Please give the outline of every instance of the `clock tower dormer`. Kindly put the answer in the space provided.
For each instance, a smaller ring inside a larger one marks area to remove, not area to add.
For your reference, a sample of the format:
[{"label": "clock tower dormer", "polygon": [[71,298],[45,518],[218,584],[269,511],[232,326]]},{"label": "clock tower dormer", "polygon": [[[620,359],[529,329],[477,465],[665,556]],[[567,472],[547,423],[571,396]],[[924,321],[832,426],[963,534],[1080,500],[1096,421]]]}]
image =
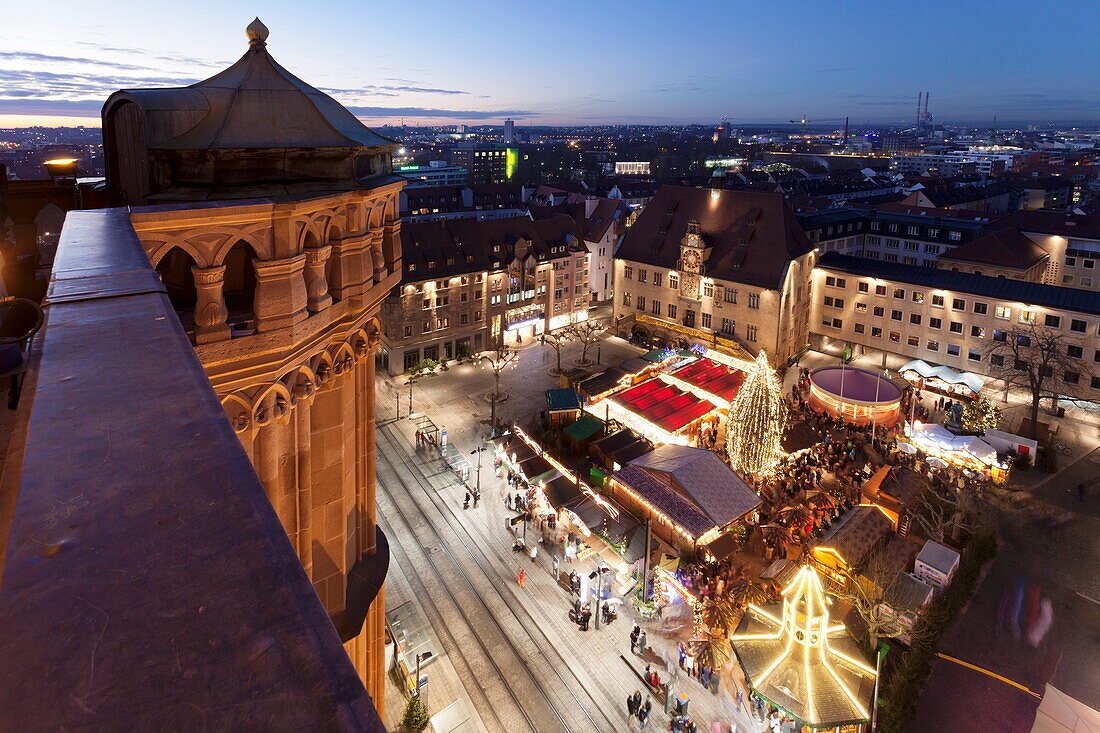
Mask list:
[{"label": "clock tower dormer", "polygon": [[687,231],[681,241],[681,253],[679,267],[681,272],[680,283],[680,293],[681,297],[693,300],[699,300],[700,279],[704,271],[704,263],[707,252],[707,247],[702,238],[700,223],[696,219],[689,220]]}]

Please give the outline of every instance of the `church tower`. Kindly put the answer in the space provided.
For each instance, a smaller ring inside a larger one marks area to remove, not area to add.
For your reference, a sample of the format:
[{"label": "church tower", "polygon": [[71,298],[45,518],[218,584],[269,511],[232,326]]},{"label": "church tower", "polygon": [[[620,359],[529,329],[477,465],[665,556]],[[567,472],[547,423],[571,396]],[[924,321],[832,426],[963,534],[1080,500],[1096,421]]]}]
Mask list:
[{"label": "church tower", "polygon": [[263,486],[340,638],[380,712],[384,705],[384,583],[389,557],[387,542],[375,523],[375,351],[379,342],[378,310],[387,293],[400,283],[402,267],[398,197],[404,180],[390,171],[395,143],[367,128],[342,105],[285,70],[267,51],[268,30],[257,18],[247,29],[248,48],[238,61],[215,76],[183,88],[122,90],[110,96],[102,111],[109,186],[116,198],[130,206],[130,219]]}]

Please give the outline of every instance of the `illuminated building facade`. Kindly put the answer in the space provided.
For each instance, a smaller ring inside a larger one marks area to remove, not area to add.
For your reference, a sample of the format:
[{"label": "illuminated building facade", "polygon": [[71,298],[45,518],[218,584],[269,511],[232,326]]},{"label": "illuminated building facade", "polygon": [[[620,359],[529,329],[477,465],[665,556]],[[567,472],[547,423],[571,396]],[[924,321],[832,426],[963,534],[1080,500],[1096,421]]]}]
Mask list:
[{"label": "illuminated building facade", "polygon": [[1082,360],[1082,371],[1066,369],[1054,375],[1053,387],[1092,398],[1100,395],[1100,377],[1090,376],[1090,366],[1100,361],[1100,292],[975,274],[878,262],[864,258],[825,253],[814,273],[814,295],[812,305],[812,341],[816,349],[851,350],[853,354],[878,352],[943,365],[957,371],[996,377],[1005,356],[987,352],[990,341],[1005,341],[1010,331],[1034,326],[1064,337],[1069,358]]},{"label": "illuminated building facade", "polygon": [[616,295],[613,301],[615,317],[626,319],[619,329],[641,337],[714,346],[748,361],[763,348],[781,365],[801,353],[808,343],[810,276],[815,260],[814,248],[780,194],[664,186],[642,212],[624,237],[616,256]]},{"label": "illuminated building facade", "polygon": [[382,364],[392,374],[399,374],[429,359],[436,362],[480,352],[500,342],[517,344],[588,318],[588,252],[577,226],[570,216],[560,215],[534,221],[528,217],[487,220],[465,218],[404,224],[402,231],[404,267],[400,286],[391,292],[382,311]]}]

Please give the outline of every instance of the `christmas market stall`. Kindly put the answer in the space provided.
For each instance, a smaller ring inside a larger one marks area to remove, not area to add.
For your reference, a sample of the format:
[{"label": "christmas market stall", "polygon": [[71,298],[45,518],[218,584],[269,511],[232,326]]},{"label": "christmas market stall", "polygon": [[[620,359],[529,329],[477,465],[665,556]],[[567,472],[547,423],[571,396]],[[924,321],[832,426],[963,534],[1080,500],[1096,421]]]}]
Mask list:
[{"label": "christmas market stall", "polygon": [[898,370],[903,378],[918,389],[929,390],[956,398],[970,399],[976,397],[984,387],[986,380],[981,376],[968,372],[959,372],[945,366],[933,366],[920,359],[908,362]]},{"label": "christmas market stall", "polygon": [[831,618],[831,608],[818,575],[811,565],[804,565],[782,592],[782,603],[762,607],[750,603],[730,642],[750,688],[781,711],[813,729],[841,729],[845,726],[859,726],[859,731],[869,723],[877,673],[875,667],[868,663],[844,624]]},{"label": "christmas market stall", "polygon": [[742,521],[761,504],[760,497],[716,454],[708,450],[670,444],[660,446],[632,461],[610,477],[607,491],[615,501],[639,516],[649,517],[654,534],[673,547],[715,556],[709,549],[716,542],[715,548],[723,557],[736,549],[725,536],[732,526]]},{"label": "christmas market stall", "polygon": [[988,442],[977,436],[957,435],[941,425],[932,423],[926,424],[916,420],[907,430],[909,442],[929,456],[931,461],[937,459],[957,468],[975,471],[999,483],[1006,480],[1010,467],[1009,461],[1000,457],[996,448]]},{"label": "christmas market stall", "polygon": [[584,410],[600,418],[615,420],[654,443],[673,443],[683,445],[693,444],[717,425],[716,404],[656,378],[651,378],[602,400],[588,405]]},{"label": "christmas market stall", "polygon": [[809,403],[816,409],[853,424],[862,425],[873,423],[879,426],[892,426],[898,422],[901,416],[902,390],[896,383],[873,371],[847,366],[836,366],[817,369],[810,373]]},{"label": "christmas market stall", "polygon": [[677,364],[673,370],[662,372],[660,379],[718,405],[727,408],[736,396],[745,378],[745,373],[713,359],[704,357],[690,359],[685,363]]}]

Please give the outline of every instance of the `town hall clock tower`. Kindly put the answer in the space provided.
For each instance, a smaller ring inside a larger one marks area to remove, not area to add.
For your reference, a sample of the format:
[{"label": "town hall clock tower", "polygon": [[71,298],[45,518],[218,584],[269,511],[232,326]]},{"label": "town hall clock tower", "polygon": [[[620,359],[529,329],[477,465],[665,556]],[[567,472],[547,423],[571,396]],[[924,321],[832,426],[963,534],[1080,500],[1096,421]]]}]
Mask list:
[{"label": "town hall clock tower", "polygon": [[704,270],[704,264],[707,248],[702,239],[700,223],[693,218],[688,225],[687,231],[681,242],[680,271],[681,269],[680,286],[680,293],[681,297],[692,300],[700,300],[700,280]]}]

